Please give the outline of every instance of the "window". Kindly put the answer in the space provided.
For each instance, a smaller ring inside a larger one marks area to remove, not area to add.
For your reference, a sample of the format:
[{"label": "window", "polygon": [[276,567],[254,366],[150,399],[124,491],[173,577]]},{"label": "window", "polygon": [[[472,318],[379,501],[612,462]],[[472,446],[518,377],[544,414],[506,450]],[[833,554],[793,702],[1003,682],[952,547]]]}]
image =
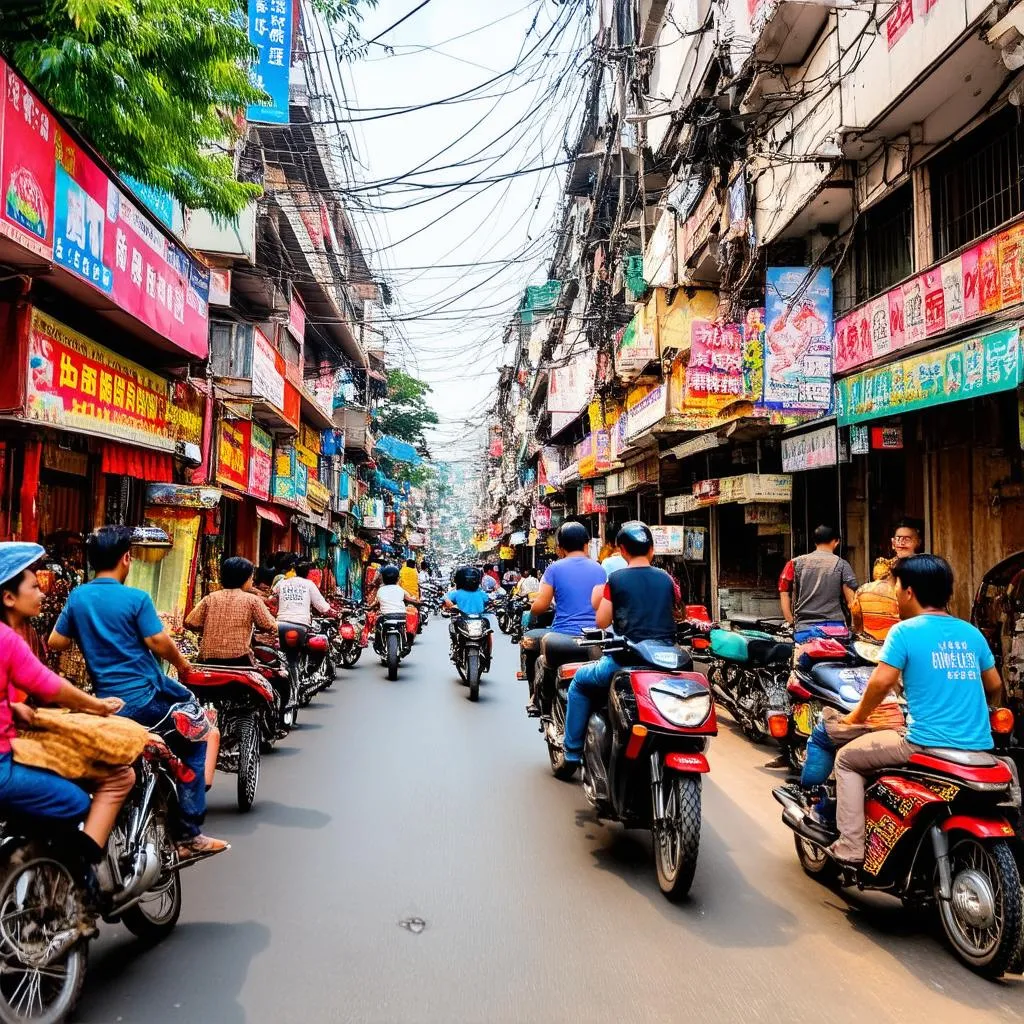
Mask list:
[{"label": "window", "polygon": [[855,225],[852,245],[856,282],[855,305],[862,303],[886,290],[913,272],[913,200],[912,185],[908,182],[860,214]]},{"label": "window", "polygon": [[1024,130],[1015,108],[1010,106],[987,120],[961,139],[941,152],[929,165],[931,185],[935,259],[939,259],[992,231],[1004,222],[1024,212]]}]

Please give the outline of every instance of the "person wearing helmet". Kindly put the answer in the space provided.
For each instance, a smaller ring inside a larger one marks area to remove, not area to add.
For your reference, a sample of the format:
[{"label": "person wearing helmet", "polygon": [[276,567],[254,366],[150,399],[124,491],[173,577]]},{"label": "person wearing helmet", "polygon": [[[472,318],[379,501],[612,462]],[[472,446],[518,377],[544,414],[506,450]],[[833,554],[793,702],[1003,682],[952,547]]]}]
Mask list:
[{"label": "person wearing helmet", "polygon": [[[77,641],[99,698],[115,697],[123,701],[122,714],[150,728],[164,721],[174,704],[194,700],[194,694],[181,682],[167,677],[157,659],[167,660],[177,671],[179,680],[186,679],[192,668],[167,633],[148,592],[125,585],[132,565],[133,530],[125,526],[105,526],[93,531],[86,540],[86,553],[95,578],[72,591],[47,642],[51,650],[64,651]],[[185,743],[177,753],[193,772],[193,781],[178,783],[178,853],[182,860],[229,850],[227,842],[204,835],[201,828],[206,812],[205,780],[207,747],[206,741]]]},{"label": "person wearing helmet", "polygon": [[481,615],[485,612],[489,598],[481,588],[483,575],[480,569],[473,566],[463,566],[456,570],[454,577],[454,588],[443,597],[444,606],[450,611],[457,611],[465,615]]},{"label": "person wearing helmet", "polygon": [[[130,765],[113,771],[97,785],[92,801],[83,787],[50,771],[13,762],[11,740],[16,736],[16,725],[30,726],[35,712],[25,704],[10,700],[15,686],[43,702],[104,717],[119,712],[124,702],[115,696],[100,699],[82,691],[51,671],[37,658],[23,638],[5,622],[0,622],[0,815],[11,813],[61,820],[73,826],[84,819],[82,846],[89,863],[98,863],[120,809],[136,778]],[[5,596],[14,595],[31,614],[30,603],[41,606],[41,595],[32,565],[46,553],[38,543],[0,542],[0,586]]]},{"label": "person wearing helmet", "polygon": [[[592,591],[592,605],[596,610],[596,625],[604,630],[612,625],[616,634],[634,642],[653,640],[674,645],[676,630],[674,617],[675,589],[672,577],[666,572],[651,565],[654,552],[653,536],[648,526],[639,520],[623,524],[616,538],[618,549],[628,566],[614,572]],[[616,672],[629,656],[620,654],[605,656],[578,669],[569,688],[564,743],[566,763],[580,763],[592,704],[604,697]]]},{"label": "person wearing helmet", "polygon": [[374,606],[378,606],[382,614],[405,614],[405,605],[414,605],[418,607],[421,602],[403,586],[399,582],[401,574],[397,566],[390,564],[383,566],[380,572],[381,585],[377,591]]}]

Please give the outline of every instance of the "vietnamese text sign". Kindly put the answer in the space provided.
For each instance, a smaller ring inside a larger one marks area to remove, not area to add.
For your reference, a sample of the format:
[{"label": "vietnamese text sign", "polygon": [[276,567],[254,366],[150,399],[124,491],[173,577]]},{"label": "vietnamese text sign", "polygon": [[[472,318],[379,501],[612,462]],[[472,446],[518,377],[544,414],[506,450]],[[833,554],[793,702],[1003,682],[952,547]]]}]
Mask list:
[{"label": "vietnamese text sign", "polygon": [[837,465],[836,430],[830,426],[793,437],[783,437],[781,442],[782,468],[785,473]]},{"label": "vietnamese text sign", "polygon": [[167,406],[168,400],[168,382],[153,372],[102,347],[38,310],[33,309],[29,329],[26,417],[58,428],[95,434],[165,451],[172,451],[176,445],[169,435]]},{"label": "vietnamese text sign", "polygon": [[821,268],[808,279],[809,269],[769,267],[766,273],[765,351],[764,368],[764,405],[789,411],[827,411],[831,403],[833,332],[832,278],[830,268]]},{"label": "vietnamese text sign", "polygon": [[56,123],[35,94],[12,69],[0,60],[0,81],[4,90],[0,120],[2,127],[2,147],[0,151],[0,180],[3,190],[3,201],[0,207],[0,233],[32,252],[49,260],[53,255],[54,137]]},{"label": "vietnamese text sign", "polygon": [[248,420],[237,420],[221,419],[219,424],[216,471],[217,482],[242,490],[247,490],[249,472],[251,424]]},{"label": "vietnamese text sign", "polygon": [[846,425],[935,405],[978,397],[1017,387],[1021,380],[1021,358],[1018,327],[1014,327],[970,339],[929,352],[909,357],[886,366],[862,372],[836,382],[837,412],[840,424]]},{"label": "vietnamese text sign", "polygon": [[247,116],[249,121],[282,124],[289,124],[289,80],[292,46],[292,0],[249,0],[248,9],[249,40],[257,50],[257,58],[251,69],[250,75],[254,85],[269,95],[267,104],[253,104],[248,107]]},{"label": "vietnamese text sign", "polygon": [[248,493],[261,500],[269,501],[273,466],[273,437],[257,424],[252,422],[249,468]]}]

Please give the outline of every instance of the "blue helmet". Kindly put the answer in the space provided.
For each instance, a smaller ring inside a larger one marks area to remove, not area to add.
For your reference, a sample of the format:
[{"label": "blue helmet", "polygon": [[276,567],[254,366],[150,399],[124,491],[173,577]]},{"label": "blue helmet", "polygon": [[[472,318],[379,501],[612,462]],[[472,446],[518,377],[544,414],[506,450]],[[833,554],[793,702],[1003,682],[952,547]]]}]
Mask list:
[{"label": "blue helmet", "polygon": [[0,542],[0,584],[10,580],[42,558],[45,554],[45,550],[40,544],[24,542]]}]

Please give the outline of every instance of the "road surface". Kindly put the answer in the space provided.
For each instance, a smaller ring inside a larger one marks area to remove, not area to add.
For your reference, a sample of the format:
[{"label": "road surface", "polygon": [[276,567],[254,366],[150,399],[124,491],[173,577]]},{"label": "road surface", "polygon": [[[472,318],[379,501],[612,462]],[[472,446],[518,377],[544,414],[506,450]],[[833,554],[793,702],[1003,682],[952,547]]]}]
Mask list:
[{"label": "road surface", "polygon": [[554,781],[536,725],[523,715],[524,684],[515,681],[518,652],[499,634],[494,665],[477,705],[469,704],[447,657],[447,623],[434,621],[420,638],[394,684],[368,655],[303,716],[301,728],[264,761],[256,808],[244,817],[234,811],[234,778],[220,775],[211,796],[210,833],[230,838],[233,850],[184,874],[184,909],[178,929],[163,945],[147,950],[122,929],[107,926],[95,947],[78,1020],[90,1024],[319,1024],[323,1022],[680,1022],[919,1022],[1024,1020],[1024,983],[985,983],[957,964],[935,935],[918,933],[892,901],[845,898],[804,877],[770,791],[778,775],[761,767],[771,752],[751,746],[725,722],[711,750],[700,861],[690,901],[673,907],[656,888],[648,837],[595,823],[577,785]]}]

